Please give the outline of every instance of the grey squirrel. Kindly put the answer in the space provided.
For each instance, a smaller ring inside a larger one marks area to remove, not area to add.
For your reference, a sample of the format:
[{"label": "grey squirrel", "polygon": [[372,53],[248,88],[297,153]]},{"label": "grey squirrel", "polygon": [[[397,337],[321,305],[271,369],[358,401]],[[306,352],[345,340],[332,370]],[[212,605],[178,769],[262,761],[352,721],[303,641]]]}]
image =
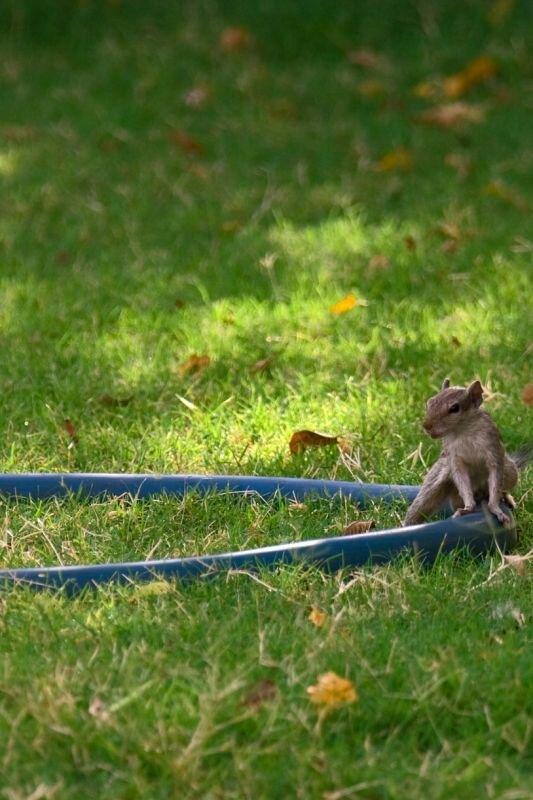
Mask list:
[{"label": "grey squirrel", "polygon": [[431,438],[442,438],[443,448],[440,457],[428,472],[418,494],[408,510],[403,525],[417,524],[447,501],[455,510],[454,516],[471,513],[478,502],[487,501],[488,510],[504,525],[511,521],[499,506],[502,499],[513,509],[515,504],[510,492],[518,480],[518,469],[530,460],[526,454],[506,455],[499,431],[489,414],[480,407],[483,401],[483,390],[480,382],[476,380],[467,387],[450,386],[450,381],[446,378],[440,391],[428,400],[423,426]]}]

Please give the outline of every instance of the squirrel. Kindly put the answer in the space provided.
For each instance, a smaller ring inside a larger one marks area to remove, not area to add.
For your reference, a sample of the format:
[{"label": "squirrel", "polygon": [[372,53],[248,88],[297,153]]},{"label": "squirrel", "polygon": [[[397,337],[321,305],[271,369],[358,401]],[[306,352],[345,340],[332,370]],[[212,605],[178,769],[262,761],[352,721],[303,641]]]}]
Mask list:
[{"label": "squirrel", "polygon": [[518,453],[511,457],[506,454],[499,431],[489,414],[480,408],[483,401],[483,389],[478,379],[467,387],[451,386],[449,379],[445,379],[440,391],[427,401],[426,414],[422,424],[427,433],[433,438],[443,438],[442,454],[428,472],[418,494],[406,513],[403,526],[417,524],[447,501],[455,510],[454,517],[473,512],[478,502],[487,501],[488,510],[504,525],[510,524],[510,517],[499,507],[502,498],[510,508],[515,508],[515,502],[509,493],[517,482],[519,468],[529,461],[529,456]]}]

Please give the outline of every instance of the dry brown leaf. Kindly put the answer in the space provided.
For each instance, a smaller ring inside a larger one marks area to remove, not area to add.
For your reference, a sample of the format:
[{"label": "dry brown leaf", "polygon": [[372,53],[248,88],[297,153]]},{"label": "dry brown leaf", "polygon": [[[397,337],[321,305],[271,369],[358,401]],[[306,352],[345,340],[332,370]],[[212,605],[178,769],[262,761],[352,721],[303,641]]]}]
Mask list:
[{"label": "dry brown leaf", "polygon": [[459,248],[459,240],[450,238],[443,242],[440,248],[441,252],[448,254],[452,254],[457,252]]},{"label": "dry brown leaf", "polygon": [[193,160],[188,166],[188,172],[203,181],[207,181],[211,176],[211,171],[208,165],[204,163],[194,162]]},{"label": "dry brown leaf", "polygon": [[255,709],[260,707],[267,702],[271,702],[277,699],[279,691],[275,683],[269,679],[263,679],[254,684],[244,698],[240,701],[240,706]]},{"label": "dry brown leaf", "polygon": [[414,163],[413,155],[405,148],[399,148],[384,155],[376,164],[376,170],[379,172],[404,171],[412,170]]},{"label": "dry brown leaf", "polygon": [[447,129],[453,129],[458,128],[470,123],[480,123],[485,119],[486,109],[483,105],[467,103],[463,101],[439,105],[418,114],[414,118],[416,123]]},{"label": "dry brown leaf", "polygon": [[450,339],[451,344],[452,344],[456,347],[460,347],[463,345],[462,344],[458,337],[454,335],[452,335]]},{"label": "dry brown leaf", "polygon": [[168,132],[168,138],[171,143],[184,153],[191,156],[197,156],[203,153],[203,146],[198,140],[184,131],[174,129]]},{"label": "dry brown leaf", "polygon": [[191,108],[195,108],[196,109],[201,108],[206,105],[210,97],[210,92],[205,86],[197,86],[189,90],[186,94],[184,98],[185,105]]},{"label": "dry brown leaf", "polygon": [[387,69],[389,65],[387,58],[383,55],[368,48],[359,48],[361,49],[350,51],[348,54],[348,59],[351,63],[364,69],[381,71]]},{"label": "dry brown leaf", "polygon": [[343,529],[342,534],[345,535],[353,535],[366,533],[374,527],[374,520],[359,520],[353,522],[349,524]]},{"label": "dry brown leaf", "polygon": [[294,433],[291,438],[289,444],[290,452],[295,455],[302,452],[308,447],[316,447],[338,445],[338,436],[314,432],[309,430],[301,430]]},{"label": "dry brown leaf", "polygon": [[468,64],[462,71],[446,78],[443,82],[443,88],[446,95],[452,99],[460,97],[467,93],[474,87],[486,81],[495,75],[497,68],[496,62],[490,56],[481,56]]},{"label": "dry brown leaf", "polygon": [[403,240],[405,247],[410,251],[416,251],[417,247],[417,243],[416,238],[411,235],[406,235]]},{"label": "dry brown leaf", "polygon": [[329,309],[330,313],[336,315],[340,315],[345,313],[351,310],[362,303],[354,294],[349,294],[333,305]]},{"label": "dry brown leaf", "polygon": [[229,53],[248,49],[253,45],[254,41],[253,37],[249,31],[242,27],[235,26],[226,28],[221,32],[219,39],[219,44],[222,50]]},{"label": "dry brown leaf", "polygon": [[260,373],[268,369],[271,366],[273,359],[272,355],[268,357],[264,358],[257,361],[249,368],[249,372],[252,374]]},{"label": "dry brown leaf", "polygon": [[529,406],[533,406],[533,382],[525,385],[522,391],[522,395],[521,396],[524,403]]},{"label": "dry brown leaf", "polygon": [[373,255],[370,259],[368,263],[368,268],[371,272],[378,271],[384,271],[390,268],[390,260],[388,256],[382,253],[378,253]]},{"label": "dry brown leaf", "polygon": [[473,167],[471,159],[461,153],[451,152],[446,156],[445,161],[446,165],[454,169],[460,177],[467,177],[472,171]]},{"label": "dry brown leaf", "polygon": [[527,573],[527,568],[526,566],[527,562],[531,560],[531,556],[509,555],[504,555],[503,557],[504,561],[522,577],[526,577]]},{"label": "dry brown leaf", "polygon": [[201,355],[193,354],[183,363],[178,367],[177,371],[180,376],[182,376],[190,372],[197,373],[206,368],[211,362],[211,358],[207,355]]},{"label": "dry brown leaf", "polygon": [[317,627],[322,627],[326,621],[327,617],[326,613],[315,607],[313,607],[308,617],[308,619],[311,623]]},{"label": "dry brown leaf", "polygon": [[356,702],[359,698],[355,687],[351,680],[338,676],[333,670],[320,675],[316,684],[308,687],[306,691],[312,703],[322,706],[332,708]]},{"label": "dry brown leaf", "polygon": [[436,227],[436,231],[445,238],[450,239],[457,241],[461,240],[463,238],[463,234],[456,223],[443,221],[438,223]]},{"label": "dry brown leaf", "polygon": [[76,441],[78,437],[77,429],[70,419],[67,418],[63,420],[63,428],[68,435],[70,436],[73,441]]}]

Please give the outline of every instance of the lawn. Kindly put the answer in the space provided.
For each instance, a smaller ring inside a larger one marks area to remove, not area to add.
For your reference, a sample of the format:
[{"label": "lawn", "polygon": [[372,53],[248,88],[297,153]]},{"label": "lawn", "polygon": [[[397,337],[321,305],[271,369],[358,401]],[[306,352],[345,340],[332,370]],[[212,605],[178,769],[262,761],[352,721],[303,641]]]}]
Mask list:
[{"label": "lawn", "polygon": [[[426,0],[409,3],[243,2],[8,2],[0,12],[0,259],[1,471],[97,471],[233,473],[419,483],[440,449],[420,428],[425,402],[447,376],[460,385],[479,377],[486,390],[486,403],[510,451],[532,440],[532,301],[531,69],[527,37],[533,14],[527,2]],[[528,467],[516,491],[520,562],[455,554],[428,569],[406,556],[385,567],[332,574],[290,566],[262,574],[233,573],[210,582],[101,588],[75,598],[18,589],[0,592],[0,797],[10,800],[59,798],[320,798],[324,800],[410,798],[527,800],[533,796],[531,660],[533,508]],[[338,534],[354,520],[372,519],[377,528],[396,526],[406,511],[402,503],[361,511],[346,501],[271,502],[192,494],[183,499],[24,502],[1,500],[0,567],[93,563],[221,552]],[[358,699],[322,713],[306,691],[330,670],[352,682]],[[302,428],[338,435],[344,443],[291,455],[288,442]],[[330,310],[350,295],[343,314]]]}]

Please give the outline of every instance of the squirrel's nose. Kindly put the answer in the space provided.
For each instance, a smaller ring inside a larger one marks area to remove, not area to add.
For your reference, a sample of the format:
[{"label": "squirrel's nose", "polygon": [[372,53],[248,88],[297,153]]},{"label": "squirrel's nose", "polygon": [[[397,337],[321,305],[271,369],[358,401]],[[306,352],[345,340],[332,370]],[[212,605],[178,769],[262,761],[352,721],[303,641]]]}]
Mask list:
[{"label": "squirrel's nose", "polygon": [[425,419],[424,420],[422,423],[422,425],[426,431],[430,431],[432,427],[432,423],[429,420]]}]

